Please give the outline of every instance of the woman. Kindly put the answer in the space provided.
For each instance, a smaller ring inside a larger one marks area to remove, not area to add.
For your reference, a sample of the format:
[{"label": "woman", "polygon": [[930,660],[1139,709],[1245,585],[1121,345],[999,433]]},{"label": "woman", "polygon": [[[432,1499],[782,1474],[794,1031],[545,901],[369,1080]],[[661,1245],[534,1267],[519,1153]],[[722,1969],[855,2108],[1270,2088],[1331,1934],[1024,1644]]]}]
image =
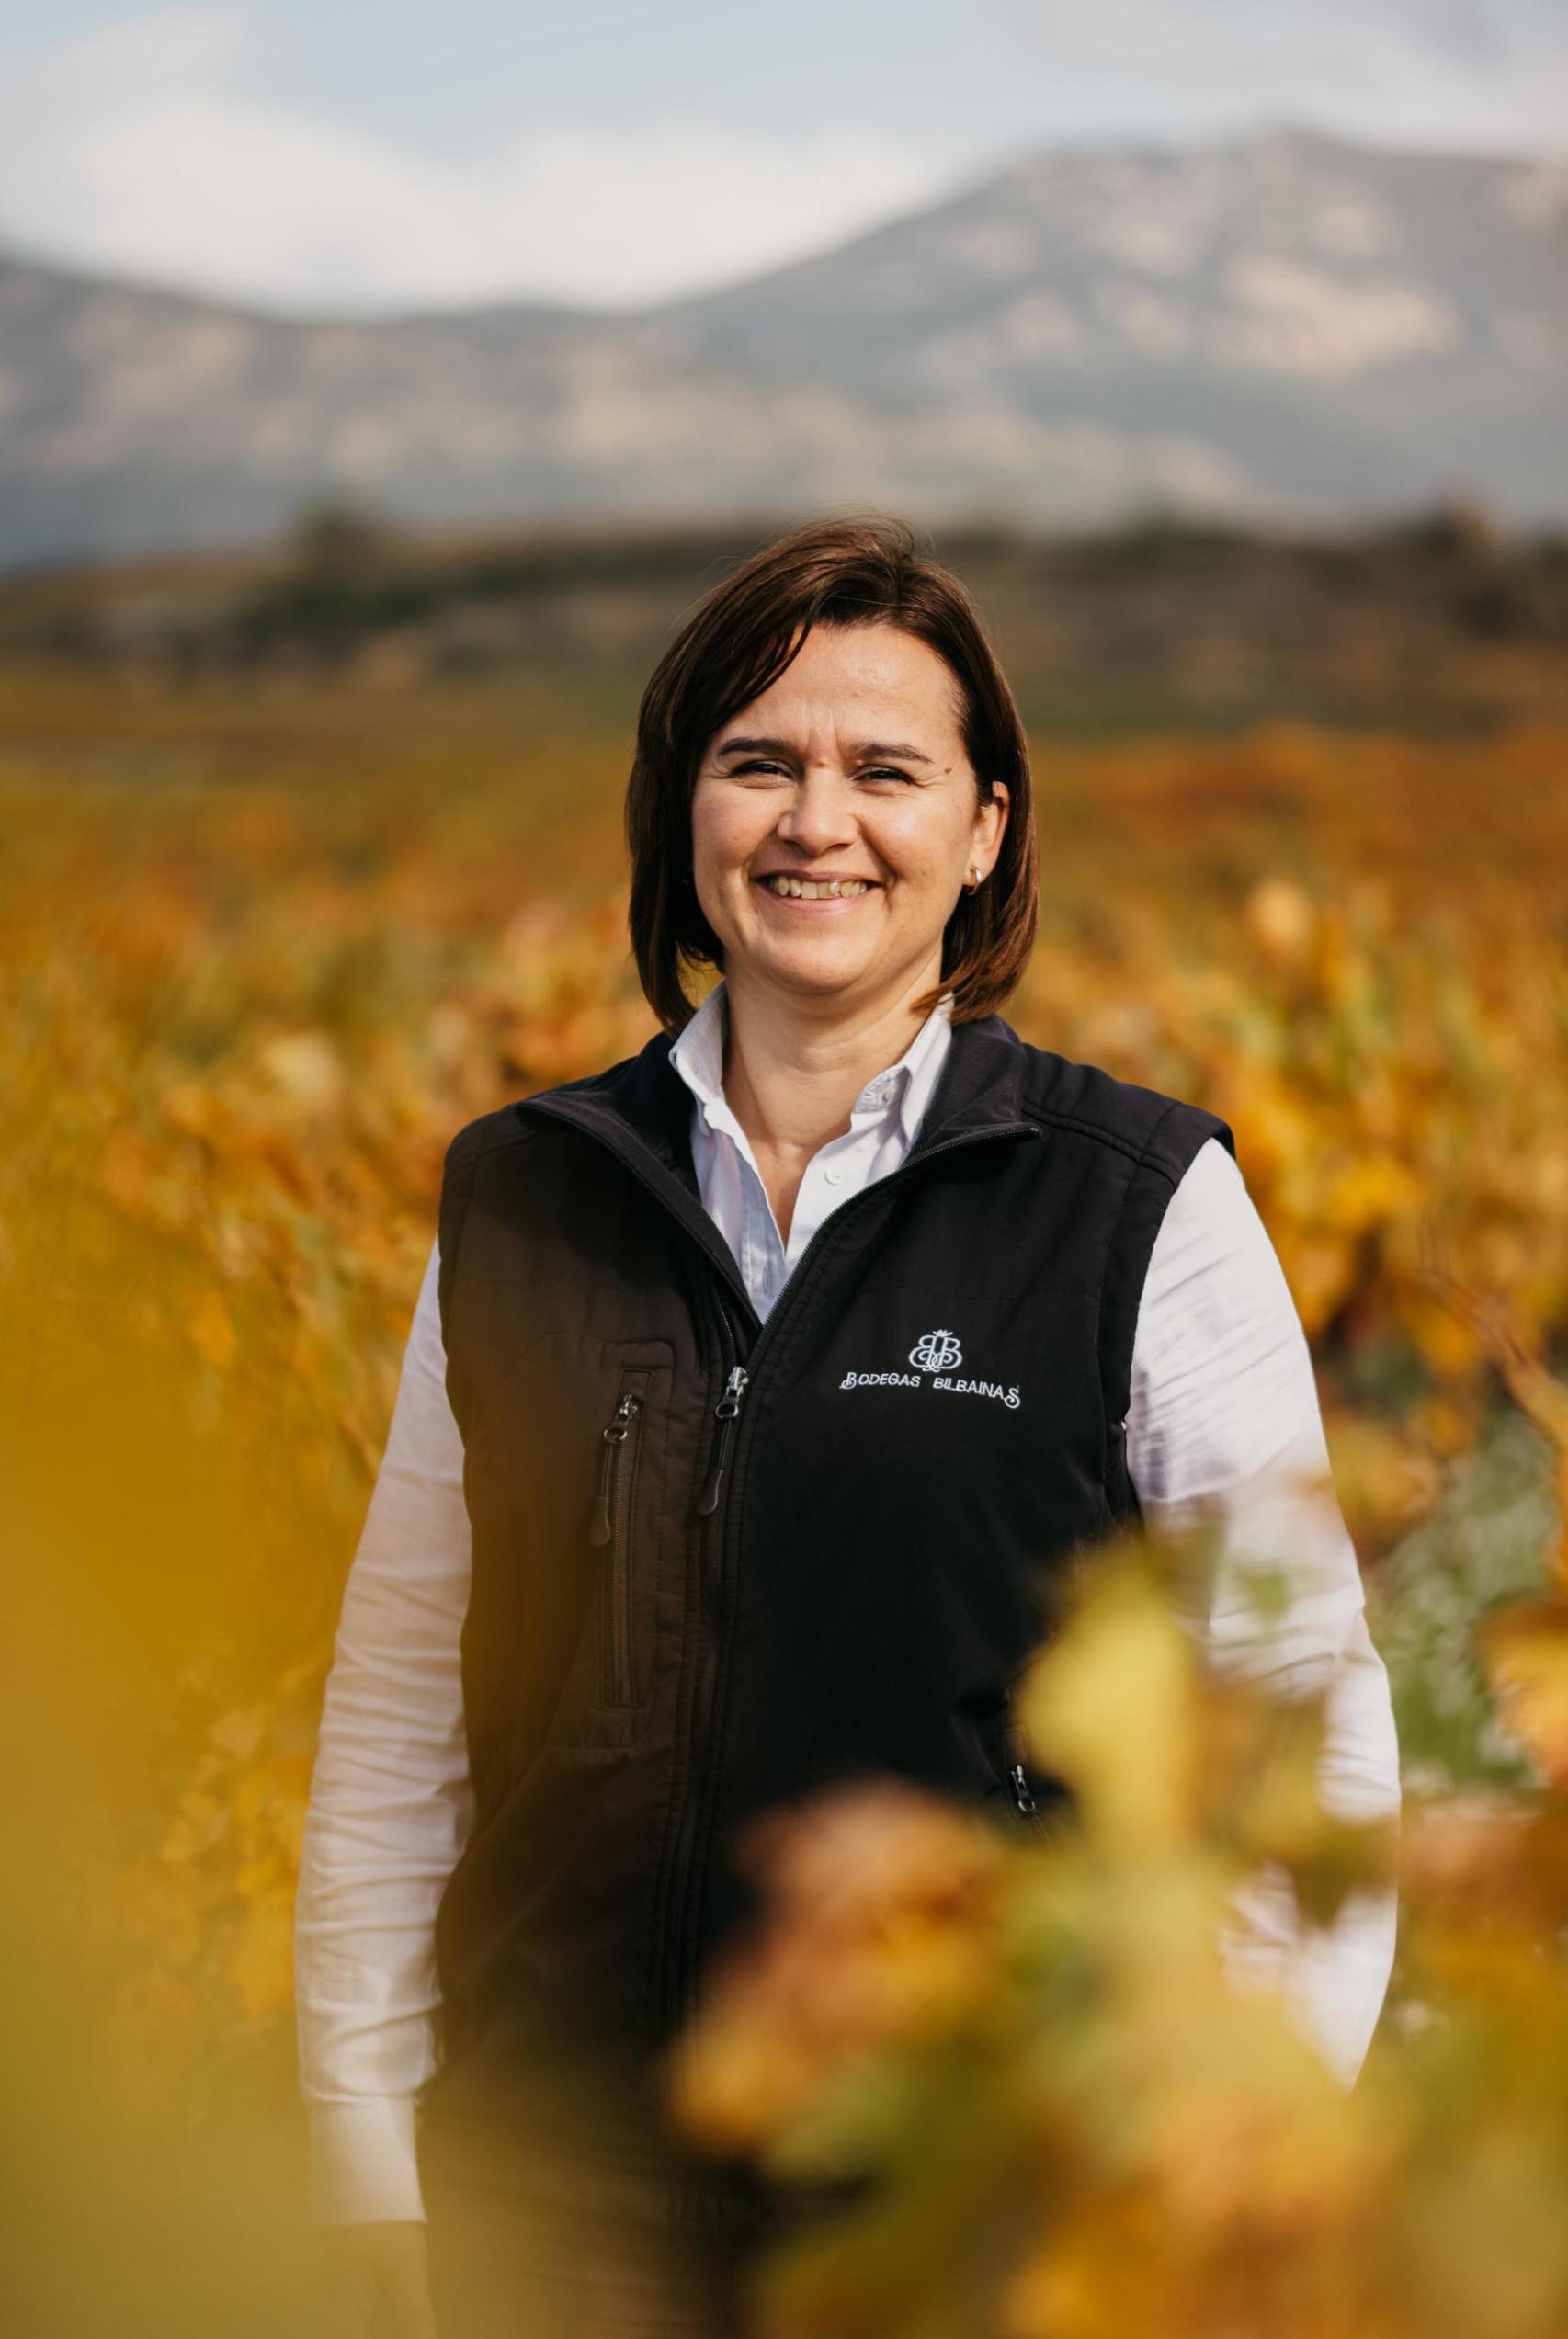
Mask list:
[{"label": "woman", "polygon": [[[716,1953],[753,1913],[732,1852],[749,1815],[854,1776],[888,1771],[1030,1824],[1045,1794],[1010,1726],[1008,1686],[1049,1629],[1062,1561],[1126,1518],[1178,1526],[1219,1512],[1235,1551],[1290,1561],[1299,1596],[1264,1662],[1333,1688],[1325,1790],[1348,1813],[1398,1805],[1397,1755],[1385,1674],[1366,1633],[1357,1560],[1334,1503],[1307,1490],[1328,1465],[1305,1339],[1222,1121],[1204,1109],[1025,1044],[996,1011],[1024,971],[1036,928],[1036,847],[1027,746],[1010,692],[963,588],[897,524],[835,521],[764,548],[693,611],[645,691],[627,802],[633,950],[661,1031],[626,1062],[485,1116],[455,1138],[382,1470],[346,1595],[301,1866],[298,1936],[302,2084],[312,2110],[317,2208],[366,2298],[380,2284],[404,2330],[428,2330],[423,2220],[443,2333],[734,2329],[738,2273],[777,2205],[692,2163],[662,2129],[652,2074]],[[1238,1913],[1234,1963],[1280,1978],[1348,2084],[1369,2040],[1392,1959],[1392,1903],[1354,1904],[1336,1933],[1296,1947],[1289,1910],[1261,1898]],[[1244,1656],[1249,1610],[1221,1573],[1207,1624],[1215,1648]],[[722,977],[694,1013],[681,971],[710,962]]]}]

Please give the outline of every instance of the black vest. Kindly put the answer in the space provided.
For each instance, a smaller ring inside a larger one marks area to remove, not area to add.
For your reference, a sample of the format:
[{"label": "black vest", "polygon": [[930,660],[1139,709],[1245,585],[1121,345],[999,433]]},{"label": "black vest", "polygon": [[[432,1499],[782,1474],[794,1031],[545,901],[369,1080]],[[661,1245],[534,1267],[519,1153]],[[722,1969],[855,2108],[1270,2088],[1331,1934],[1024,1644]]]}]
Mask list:
[{"label": "black vest", "polygon": [[1044,1803],[1053,1783],[1017,1770],[1008,1687],[1051,1628],[1064,1566],[1137,1511],[1123,1448],[1134,1331],[1151,1248],[1174,1188],[1203,1141],[1233,1134],[1212,1113],[1029,1045],[997,1015],[957,1025],[915,1144],[900,1168],[842,1203],[821,1226],[761,1325],[731,1252],[701,1205],[689,1144],[693,1096],[670,1062],[667,1033],[609,1070],[502,1107],[462,1129],[448,1152],[439,1217],[441,1311],[450,1400],[463,1437],[473,1567],[461,1667],[475,1808],[472,1836],[441,1899],[436,1935],[446,2072],[503,2033],[513,2042],[605,2041],[643,2058],[673,2036],[713,1954],[750,1913],[749,1887],[731,1851],[749,1815],[851,1778],[888,1773],[1028,1826],[1028,1788]]}]

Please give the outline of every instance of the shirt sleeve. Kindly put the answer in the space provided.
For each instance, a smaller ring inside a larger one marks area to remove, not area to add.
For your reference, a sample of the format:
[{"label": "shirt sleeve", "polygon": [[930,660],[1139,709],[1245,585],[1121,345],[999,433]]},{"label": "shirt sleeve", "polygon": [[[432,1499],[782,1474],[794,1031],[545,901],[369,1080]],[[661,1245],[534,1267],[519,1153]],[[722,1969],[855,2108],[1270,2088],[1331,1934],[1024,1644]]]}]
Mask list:
[{"label": "shirt sleeve", "polygon": [[296,2015],[301,2088],[311,2119],[311,2215],[317,2225],[425,2218],[415,2149],[417,2095],[435,2069],[438,1993],[434,1958],[435,1916],[445,1884],[466,1842],[473,1816],[460,1681],[460,1639],[471,1580],[470,1527],[463,1493],[461,1436],[448,1401],[437,1299],[438,1245],[430,1254],[405,1350],[388,1440],[344,1594],[303,1836],[295,1917]]},{"label": "shirt sleeve", "polygon": [[[1178,1533],[1205,1520],[1219,1523],[1219,1549],[1202,1633],[1220,1669],[1273,1682],[1286,1695],[1326,1688],[1326,1732],[1318,1784],[1324,1809],[1350,1820],[1398,1813],[1401,1802],[1398,1747],[1387,1673],[1368,1632],[1360,1568],[1335,1495],[1310,1350],[1279,1261],[1233,1156],[1216,1138],[1200,1147],[1171,1199],[1153,1247],[1136,1327],[1127,1433],[1128,1469],[1148,1526]],[[1331,1925],[1303,1927],[1287,1871],[1272,1863],[1237,1895],[1221,1945],[1228,1973],[1238,1984],[1272,1986],[1347,2088],[1355,2083],[1381,2011],[1396,1945],[1397,1888],[1352,1893]],[[1290,1586],[1283,1615],[1266,1623],[1248,1596],[1244,1571],[1260,1565],[1282,1568]]]}]

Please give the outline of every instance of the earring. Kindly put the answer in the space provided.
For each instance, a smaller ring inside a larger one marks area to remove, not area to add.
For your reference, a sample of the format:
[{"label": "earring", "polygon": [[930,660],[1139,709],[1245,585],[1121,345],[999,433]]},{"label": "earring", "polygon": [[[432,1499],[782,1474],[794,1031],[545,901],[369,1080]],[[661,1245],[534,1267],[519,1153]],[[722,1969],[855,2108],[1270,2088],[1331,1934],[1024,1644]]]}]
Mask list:
[{"label": "earring", "polygon": [[981,874],[977,865],[970,864],[968,871],[968,881],[964,890],[971,893],[977,890],[981,881]]}]

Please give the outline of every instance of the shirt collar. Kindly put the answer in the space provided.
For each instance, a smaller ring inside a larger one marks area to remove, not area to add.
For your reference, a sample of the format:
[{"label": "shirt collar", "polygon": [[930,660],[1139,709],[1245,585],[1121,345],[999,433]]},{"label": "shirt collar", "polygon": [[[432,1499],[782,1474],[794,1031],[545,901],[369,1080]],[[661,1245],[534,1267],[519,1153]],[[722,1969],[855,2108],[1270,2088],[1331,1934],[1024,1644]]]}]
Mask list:
[{"label": "shirt collar", "polygon": [[[852,1107],[852,1115],[888,1109],[896,1093],[901,1130],[906,1145],[912,1145],[938,1076],[951,1037],[951,994],[943,994],[900,1058],[864,1084]],[[670,1049],[670,1061],[698,1099],[710,1127],[724,1126],[733,1135],[738,1127],[722,1091],[722,1061],[728,1003],[722,978],[712,987]]]}]

